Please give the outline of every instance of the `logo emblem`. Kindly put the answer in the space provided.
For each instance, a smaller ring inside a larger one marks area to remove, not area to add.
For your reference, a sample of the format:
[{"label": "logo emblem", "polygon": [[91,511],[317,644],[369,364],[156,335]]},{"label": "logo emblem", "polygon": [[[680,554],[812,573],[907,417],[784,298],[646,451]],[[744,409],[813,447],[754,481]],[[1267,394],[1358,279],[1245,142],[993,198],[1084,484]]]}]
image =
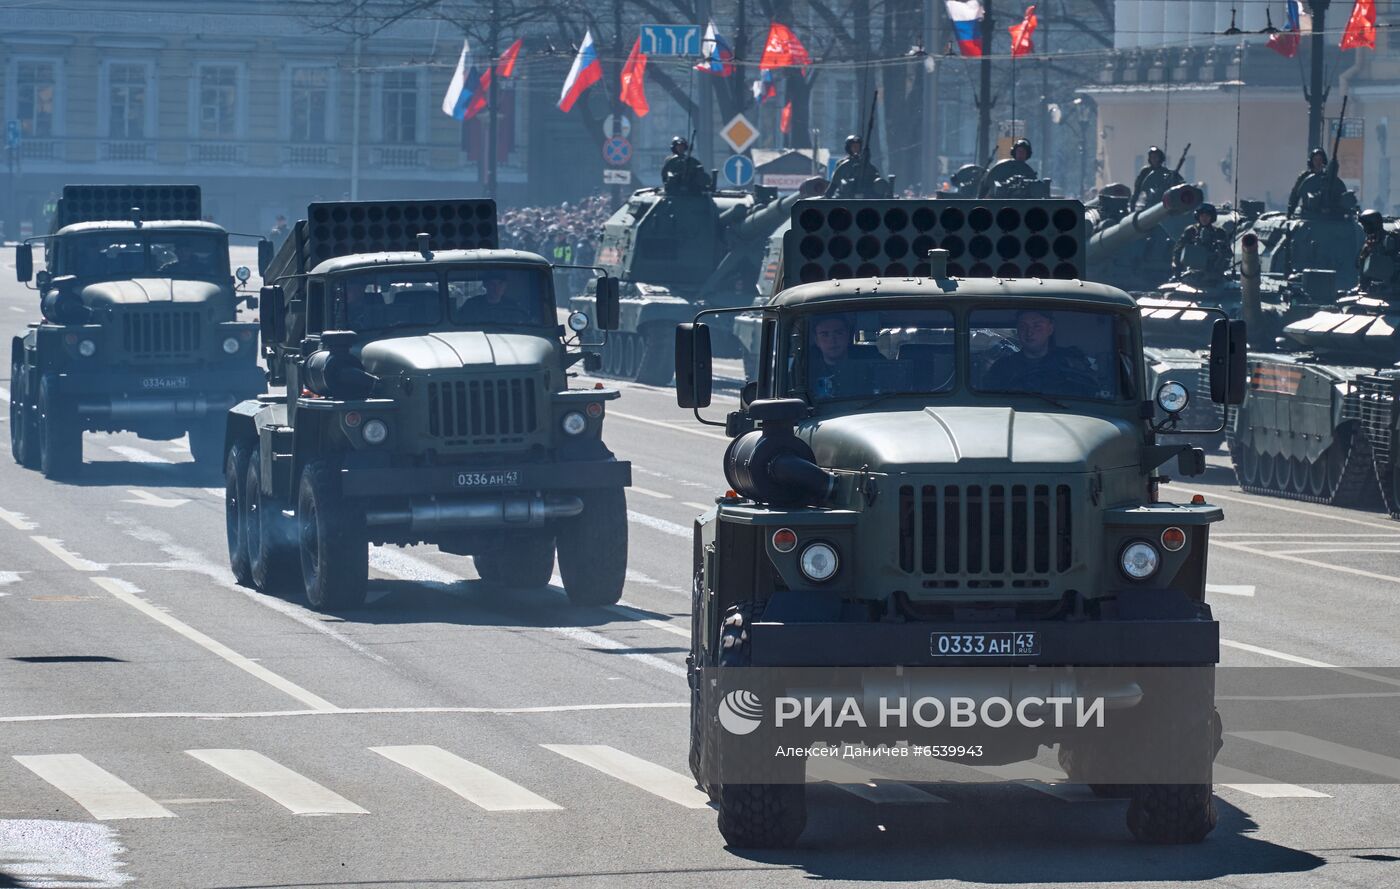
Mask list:
[{"label": "logo emblem", "polygon": [[763,710],[761,700],[752,692],[745,690],[734,690],[725,695],[718,707],[718,718],[721,725],[733,735],[747,735],[757,729],[761,722]]}]

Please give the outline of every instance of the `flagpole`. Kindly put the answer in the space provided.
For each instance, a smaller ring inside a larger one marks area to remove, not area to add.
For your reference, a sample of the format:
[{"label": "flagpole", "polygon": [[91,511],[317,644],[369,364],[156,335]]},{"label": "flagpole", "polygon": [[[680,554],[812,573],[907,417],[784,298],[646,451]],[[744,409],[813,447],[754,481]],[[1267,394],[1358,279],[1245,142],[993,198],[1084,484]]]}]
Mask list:
[{"label": "flagpole", "polygon": [[[698,80],[698,103],[696,128],[698,146],[692,146],[692,151],[704,149],[697,152],[702,163],[709,167],[713,163],[712,108],[714,87],[703,78]],[[710,0],[696,0],[696,20],[703,37],[711,16],[711,7]],[[692,64],[690,74],[693,85],[696,81],[695,71]]]},{"label": "flagpole", "polygon": [[984,0],[981,36],[982,46],[982,55],[980,59],[980,96],[978,101],[979,119],[977,139],[977,156],[975,160],[977,164],[989,163],[991,116],[992,98],[991,93],[992,75],[991,60],[993,31],[994,27],[992,0]]},{"label": "flagpole", "polygon": [[1309,105],[1308,130],[1308,150],[1323,145],[1323,114],[1328,91],[1324,87],[1324,66],[1326,15],[1332,0],[1312,0],[1309,5],[1312,12],[1311,53],[1311,85],[1305,96]]},{"label": "flagpole", "polygon": [[498,132],[498,73],[495,69],[498,63],[500,32],[500,11],[499,0],[492,0],[488,55],[488,67],[489,79],[487,108],[488,114],[485,151],[486,164],[484,188],[486,197],[493,199],[497,198]]}]

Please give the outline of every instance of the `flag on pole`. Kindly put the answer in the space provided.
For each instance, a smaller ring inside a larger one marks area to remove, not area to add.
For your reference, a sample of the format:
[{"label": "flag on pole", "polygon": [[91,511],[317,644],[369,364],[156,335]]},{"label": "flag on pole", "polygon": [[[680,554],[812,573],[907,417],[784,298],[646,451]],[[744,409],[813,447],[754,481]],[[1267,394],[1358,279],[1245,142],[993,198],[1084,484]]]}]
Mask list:
[{"label": "flag on pole", "polygon": [[982,53],[981,21],[983,17],[983,11],[980,0],[946,0],[946,5],[953,27],[961,55],[965,57],[980,57]]},{"label": "flag on pole", "polygon": [[1287,58],[1295,57],[1301,44],[1302,26],[1303,15],[1300,0],[1287,0],[1286,7],[1286,14],[1284,27],[1280,32],[1269,36],[1267,44],[1270,49]]},{"label": "flag on pole", "polygon": [[557,104],[560,110],[566,113],[570,111],[578,99],[587,89],[601,80],[603,73],[590,28],[588,29],[565,81]]},{"label": "flag on pole", "polygon": [[777,91],[773,75],[771,70],[763,70],[758,80],[753,81],[752,88],[755,104],[760,105],[767,100],[776,96]]},{"label": "flag on pole", "polygon": [[1356,0],[1340,44],[1341,50],[1349,50],[1359,47],[1375,49],[1376,25],[1376,10],[1374,0]]},{"label": "flag on pole", "polygon": [[478,78],[471,76],[476,73],[474,66],[469,70],[469,42],[465,41],[453,76],[442,102],[442,112],[458,120],[465,120],[476,91],[468,84],[474,84]]},{"label": "flag on pole", "polygon": [[694,66],[695,70],[724,77],[731,76],[734,70],[732,48],[718,32],[715,22],[711,20],[708,24],[702,43],[701,51],[702,61]]},{"label": "flag on pole", "polygon": [[649,111],[649,105],[646,98],[644,83],[645,71],[648,57],[640,50],[640,37],[638,37],[621,72],[619,99],[634,111],[639,118],[645,116]]},{"label": "flag on pole", "polygon": [[523,44],[523,38],[517,38],[499,59],[496,66],[496,71],[504,80],[511,77]]},{"label": "flag on pole", "polygon": [[1023,20],[1019,23],[1008,28],[1011,37],[1013,58],[1033,53],[1034,49],[1032,36],[1038,25],[1038,20],[1036,14],[1036,6],[1033,4],[1027,8]]},{"label": "flag on pole", "polygon": [[477,82],[477,87],[468,104],[463,119],[470,120],[486,108],[489,96],[489,90],[492,79],[492,68],[487,68],[483,73],[473,66],[467,78],[468,83]]},{"label": "flag on pole", "polygon": [[800,66],[805,68],[811,64],[810,56],[804,46],[788,26],[775,21],[771,25],[760,61],[759,67],[761,71],[768,71],[775,68]]}]

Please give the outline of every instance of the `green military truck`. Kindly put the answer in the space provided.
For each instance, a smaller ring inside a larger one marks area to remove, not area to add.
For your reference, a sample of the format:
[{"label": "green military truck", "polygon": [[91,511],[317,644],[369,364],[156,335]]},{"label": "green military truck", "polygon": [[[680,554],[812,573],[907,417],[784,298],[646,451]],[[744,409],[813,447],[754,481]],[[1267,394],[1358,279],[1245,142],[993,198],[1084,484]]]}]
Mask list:
[{"label": "green military truck", "polygon": [[[1221,736],[1212,694],[1220,639],[1205,594],[1209,526],[1223,513],[1198,499],[1180,505],[1159,498],[1159,468],[1174,458],[1178,475],[1199,475],[1205,468],[1199,449],[1159,441],[1177,422],[1192,394],[1178,381],[1148,393],[1139,306],[1123,291],[1083,281],[1084,215],[1077,201],[803,201],[796,205],[784,255],[803,258],[785,266],[780,290],[764,308],[758,375],[723,424],[733,438],[723,462],[730,493],[695,521],[693,557],[691,769],[716,804],[722,836],[736,847],[784,846],[795,842],[805,826],[804,762],[753,761],[752,737],[773,748],[774,734],[757,730],[762,696],[721,694],[758,673],[772,683],[796,669],[801,693],[915,679],[980,693],[976,689],[1077,688],[1087,670],[1131,670],[1107,706],[1124,708],[1144,745],[1037,730],[998,735],[974,766],[998,766],[1034,758],[1042,745],[1058,745],[1061,765],[1103,796],[1129,796],[1128,827],[1143,842],[1200,841],[1215,825],[1209,770]],[[710,310],[677,330],[677,401],[701,418],[711,390]],[[1217,312],[1207,399],[1238,404],[1244,394],[1244,325]],[[1020,273],[993,278],[950,277],[946,244],[976,232],[995,232],[993,248]],[[917,241],[929,274],[888,273]],[[877,274],[856,278],[837,239],[851,241]],[[1133,753],[1161,757],[1162,771],[1138,769]],[[833,731],[813,738],[835,745],[852,739]]]},{"label": "green military truck", "polygon": [[[52,478],[68,477],[81,469],[83,431],[131,431],[144,438],[169,441],[187,433],[195,463],[217,468],[222,455],[224,415],[230,406],[265,389],[257,364],[257,323],[238,321],[239,303],[257,304],[255,294],[240,292],[249,270],[240,267],[237,285],[229,270],[228,231],[202,219],[199,186],[137,185],[131,186],[66,186],[58,203],[51,234],[29,238],[16,248],[17,279],[36,283],[43,319],[12,340],[10,428],[13,459]],[[34,273],[33,242],[44,243],[47,269]],[[260,273],[271,255],[271,243],[259,240]]]},{"label": "green military truck", "polygon": [[[238,581],[265,590],[302,585],[312,606],[325,609],[354,608],[365,601],[368,544],[434,544],[447,553],[472,556],[482,579],[508,587],[544,587],[551,579],[556,557],[565,590],[575,604],[610,604],[620,597],[628,558],[625,489],[630,483],[630,463],[617,460],[601,439],[605,403],[619,396],[615,389],[569,387],[574,365],[597,366],[596,354],[580,351],[577,333],[592,322],[579,314],[558,324],[549,262],[536,254],[498,249],[495,203],[487,200],[312,203],[272,261],[262,293],[262,334],[269,381],[286,392],[243,401],[227,413],[225,455],[227,539],[231,566]],[[616,328],[616,279],[603,278],[597,328]]]}]

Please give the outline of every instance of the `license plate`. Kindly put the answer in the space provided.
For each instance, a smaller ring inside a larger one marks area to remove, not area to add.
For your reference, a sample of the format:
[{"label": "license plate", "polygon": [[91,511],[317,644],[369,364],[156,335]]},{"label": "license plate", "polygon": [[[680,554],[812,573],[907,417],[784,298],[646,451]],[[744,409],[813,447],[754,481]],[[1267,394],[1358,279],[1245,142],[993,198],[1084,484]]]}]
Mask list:
[{"label": "license plate", "polygon": [[189,377],[181,376],[175,377],[147,377],[142,379],[142,388],[150,390],[177,389],[188,388],[189,384]]},{"label": "license plate", "polygon": [[520,475],[519,470],[505,470],[501,471],[475,472],[457,472],[456,477],[456,487],[470,488],[477,487],[510,487],[519,485]]},{"label": "license plate", "polygon": [[947,656],[972,657],[980,656],[1015,657],[1038,656],[1041,652],[1039,635],[1036,631],[1008,631],[983,633],[931,633],[931,655],[935,657]]}]

